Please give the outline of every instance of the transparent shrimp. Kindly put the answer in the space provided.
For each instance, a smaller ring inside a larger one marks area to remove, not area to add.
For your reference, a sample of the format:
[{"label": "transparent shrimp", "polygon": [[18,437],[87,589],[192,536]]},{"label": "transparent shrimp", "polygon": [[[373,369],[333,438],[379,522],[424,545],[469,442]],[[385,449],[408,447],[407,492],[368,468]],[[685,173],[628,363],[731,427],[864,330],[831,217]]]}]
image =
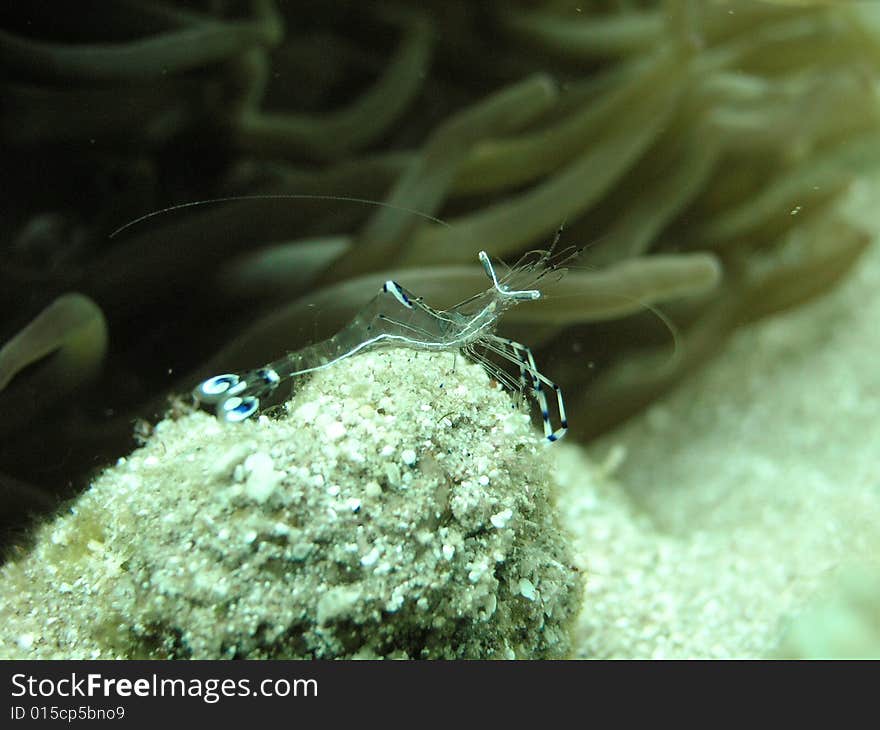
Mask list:
[{"label": "transparent shrimp", "polygon": [[[502,386],[523,396],[531,395],[539,406],[546,439],[552,443],[562,437],[568,429],[561,389],[540,372],[528,346],[492,334],[498,319],[507,308],[518,302],[540,299],[543,293],[539,289],[513,287],[532,286],[549,273],[564,273],[560,266],[577,254],[568,252],[554,258],[555,239],[549,250],[529,253],[500,281],[486,251],[479,252],[478,258],[492,284],[487,290],[446,310],[433,309],[394,280],[386,281],[377,295],[342,329],[330,338],[289,353],[279,359],[260,368],[237,374],[230,373],[213,376],[196,387],[193,394],[200,403],[214,406],[219,419],[229,422],[243,421],[260,410],[260,403],[284,381],[329,367],[346,358],[370,350],[397,346],[429,351],[459,351],[481,364]],[[555,392],[560,424],[554,431],[544,388]],[[513,363],[519,370],[518,380],[500,366],[492,356]]]}]

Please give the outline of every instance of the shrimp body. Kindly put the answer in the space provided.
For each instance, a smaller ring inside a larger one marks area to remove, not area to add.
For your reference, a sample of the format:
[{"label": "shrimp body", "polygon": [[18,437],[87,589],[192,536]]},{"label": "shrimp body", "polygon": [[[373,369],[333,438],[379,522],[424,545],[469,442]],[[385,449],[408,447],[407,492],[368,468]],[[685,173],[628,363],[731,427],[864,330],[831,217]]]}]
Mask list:
[{"label": "shrimp body", "polygon": [[[284,381],[325,368],[356,354],[380,348],[403,347],[429,351],[460,351],[479,362],[500,382],[512,390],[533,395],[541,407],[546,437],[552,442],[560,438],[567,428],[563,403],[558,387],[538,372],[530,350],[523,345],[493,335],[494,329],[503,311],[518,301],[539,299],[542,295],[538,289],[513,289],[511,284],[499,281],[488,254],[481,250],[478,258],[493,285],[487,290],[447,310],[434,309],[395,281],[387,280],[374,298],[346,325],[332,337],[286,354],[281,358],[260,368],[239,374],[231,373],[210,377],[195,388],[194,395],[200,403],[214,405],[218,418],[230,422],[242,421],[259,410],[261,400],[270,394]],[[524,272],[538,271],[535,280],[559,266],[547,266],[552,248],[540,254],[538,262],[514,269],[505,282]],[[541,383],[556,390],[561,426],[553,432]],[[485,355],[488,351],[517,365],[521,371],[518,382]]]}]

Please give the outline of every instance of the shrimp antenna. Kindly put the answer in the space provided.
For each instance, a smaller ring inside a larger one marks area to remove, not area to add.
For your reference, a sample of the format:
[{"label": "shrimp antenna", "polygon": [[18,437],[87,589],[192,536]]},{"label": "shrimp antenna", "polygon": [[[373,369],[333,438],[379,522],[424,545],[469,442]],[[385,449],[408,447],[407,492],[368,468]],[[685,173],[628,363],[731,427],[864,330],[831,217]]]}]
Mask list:
[{"label": "shrimp antenna", "polygon": [[539,290],[512,290],[506,285],[499,283],[496,273],[489,257],[486,251],[480,251],[478,257],[487,275],[492,281],[495,289],[502,297],[517,300],[535,300],[541,298],[542,294]]},{"label": "shrimp antenna", "polygon": [[316,200],[349,202],[393,209],[418,216],[424,219],[447,227],[451,227],[448,222],[412,208],[389,203],[356,197],[313,194],[261,194],[252,195],[231,196],[187,202],[171,206],[145,214],[119,227],[109,234],[108,238],[112,239],[128,229],[152,218],[176,211],[201,206],[238,201],[261,200]]}]

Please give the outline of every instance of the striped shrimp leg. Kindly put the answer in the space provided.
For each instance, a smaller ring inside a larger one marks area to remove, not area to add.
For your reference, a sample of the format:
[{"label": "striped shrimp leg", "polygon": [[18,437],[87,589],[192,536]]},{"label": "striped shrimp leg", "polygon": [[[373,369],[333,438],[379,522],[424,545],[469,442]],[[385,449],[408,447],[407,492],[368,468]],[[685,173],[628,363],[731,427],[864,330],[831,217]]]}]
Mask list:
[{"label": "striped shrimp leg", "polygon": [[[478,341],[481,346],[518,366],[520,370],[520,386],[526,392],[531,392],[540,408],[545,438],[551,443],[560,439],[567,433],[568,427],[563,397],[560,387],[539,371],[530,348],[516,341],[494,335],[485,335]],[[554,431],[544,386],[553,391],[556,396],[560,425]]]}]

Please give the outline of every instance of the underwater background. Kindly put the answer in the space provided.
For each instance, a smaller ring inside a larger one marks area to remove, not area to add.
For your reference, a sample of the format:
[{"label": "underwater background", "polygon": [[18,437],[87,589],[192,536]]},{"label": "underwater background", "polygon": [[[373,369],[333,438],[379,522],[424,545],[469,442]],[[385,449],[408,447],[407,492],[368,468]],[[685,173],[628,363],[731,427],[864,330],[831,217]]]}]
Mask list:
[{"label": "underwater background", "polygon": [[[879,157],[880,4],[801,0],[614,0],[490,2],[79,2],[75,6],[40,0],[0,8],[4,211],[0,224],[0,522],[8,555],[27,550],[27,523],[84,490],[101,469],[132,450],[165,412],[187,411],[192,385],[215,372],[251,368],[335,332],[391,277],[440,308],[484,289],[478,249],[509,262],[554,240],[584,249],[564,278],[545,287],[545,299],[506,312],[498,332],[532,346],[542,371],[563,387],[570,431],[558,454],[559,506],[586,572],[585,610],[576,628],[577,656],[879,655],[880,579],[876,565],[880,503],[877,350],[876,168]],[[849,626],[848,644],[835,644],[820,627]],[[236,197],[224,203],[186,206],[197,201]]]}]

